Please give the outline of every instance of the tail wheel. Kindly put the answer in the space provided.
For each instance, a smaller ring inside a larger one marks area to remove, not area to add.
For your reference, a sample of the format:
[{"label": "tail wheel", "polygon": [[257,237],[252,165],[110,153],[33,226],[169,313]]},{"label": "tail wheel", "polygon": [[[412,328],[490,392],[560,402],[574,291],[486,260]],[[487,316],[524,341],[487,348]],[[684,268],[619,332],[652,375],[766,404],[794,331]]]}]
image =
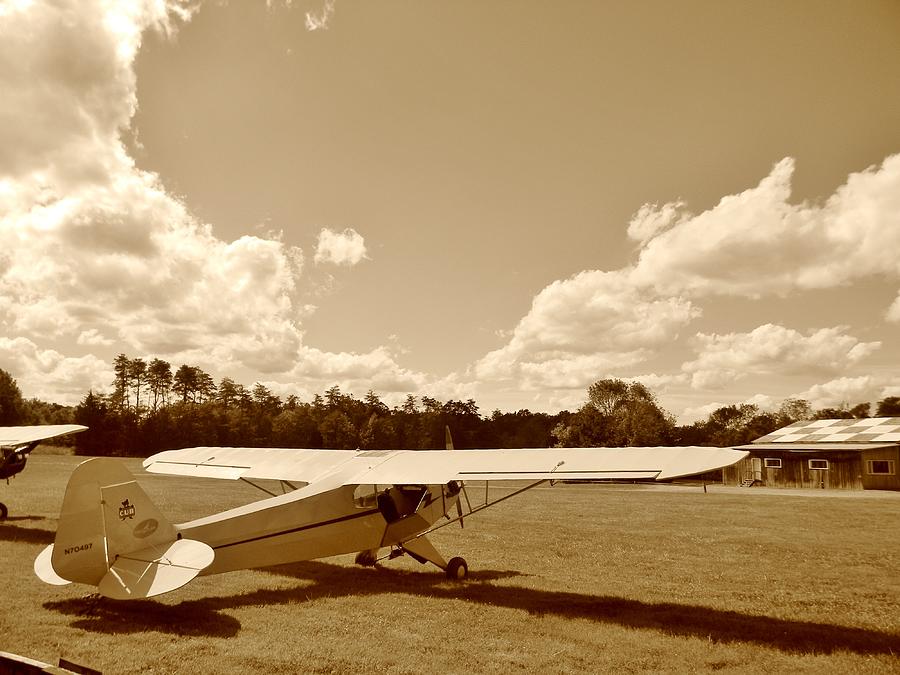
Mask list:
[{"label": "tail wheel", "polygon": [[377,558],[376,557],[377,551],[367,550],[357,552],[354,562],[358,565],[371,567],[376,565]]},{"label": "tail wheel", "polygon": [[448,563],[446,570],[446,574],[449,579],[461,580],[467,577],[468,573],[468,567],[466,561],[460,557],[453,557]]},{"label": "tail wheel", "polygon": [[0,520],[4,520],[6,519],[8,514],[8,510],[5,504],[1,503],[0,504]]}]

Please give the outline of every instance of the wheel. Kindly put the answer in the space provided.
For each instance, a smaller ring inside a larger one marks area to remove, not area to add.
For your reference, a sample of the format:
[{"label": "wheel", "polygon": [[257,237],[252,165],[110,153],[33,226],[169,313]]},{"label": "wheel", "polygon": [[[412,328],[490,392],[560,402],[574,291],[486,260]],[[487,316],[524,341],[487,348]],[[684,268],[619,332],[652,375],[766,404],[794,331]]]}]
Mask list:
[{"label": "wheel", "polygon": [[0,504],[0,520],[5,520],[8,514],[8,510],[5,504],[1,503]]},{"label": "wheel", "polygon": [[367,550],[357,552],[355,559],[355,563],[359,565],[371,567],[375,566],[377,551]]},{"label": "wheel", "polygon": [[449,562],[446,569],[446,574],[449,579],[461,580],[467,577],[468,569],[466,561],[460,557],[454,557]]}]

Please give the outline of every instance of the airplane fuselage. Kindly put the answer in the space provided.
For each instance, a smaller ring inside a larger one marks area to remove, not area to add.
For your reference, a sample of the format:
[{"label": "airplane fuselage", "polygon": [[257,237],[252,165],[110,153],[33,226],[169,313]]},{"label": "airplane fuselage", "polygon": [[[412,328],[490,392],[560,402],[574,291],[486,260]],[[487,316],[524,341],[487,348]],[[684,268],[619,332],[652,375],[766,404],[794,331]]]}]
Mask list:
[{"label": "airplane fuselage", "polygon": [[323,490],[321,485],[311,485],[290,493],[270,498],[197,520],[175,526],[180,537],[197,540],[209,545],[215,552],[214,562],[201,573],[214,574],[241,569],[289,563],[394,546],[409,540],[428,530],[454,506],[460,494],[457,485],[403,486],[340,486]]}]

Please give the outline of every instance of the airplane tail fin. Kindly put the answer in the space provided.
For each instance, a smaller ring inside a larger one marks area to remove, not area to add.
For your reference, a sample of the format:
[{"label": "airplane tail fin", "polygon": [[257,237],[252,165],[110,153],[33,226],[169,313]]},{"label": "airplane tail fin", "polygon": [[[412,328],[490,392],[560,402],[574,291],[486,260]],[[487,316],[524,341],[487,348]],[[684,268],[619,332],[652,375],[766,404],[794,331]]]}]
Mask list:
[{"label": "airplane tail fin", "polygon": [[100,594],[117,599],[146,598],[176,589],[187,583],[212,562],[215,553],[209,546],[201,542],[181,538],[174,527],[161,513],[120,461],[106,458],[94,458],[79,465],[70,477],[63,502],[55,543],[43,551],[35,561],[35,572],[44,581],[55,584],[75,582],[97,586]]}]

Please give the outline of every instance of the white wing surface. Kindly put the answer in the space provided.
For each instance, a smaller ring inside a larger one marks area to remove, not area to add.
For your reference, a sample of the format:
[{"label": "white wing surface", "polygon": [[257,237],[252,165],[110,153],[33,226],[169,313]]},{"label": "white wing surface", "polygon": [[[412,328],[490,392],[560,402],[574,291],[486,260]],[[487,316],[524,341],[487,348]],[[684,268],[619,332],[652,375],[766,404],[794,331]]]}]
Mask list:
[{"label": "white wing surface", "polygon": [[204,477],[274,479],[308,484],[327,477],[344,485],[373,484],[440,484],[455,480],[596,480],[600,479],[647,480],[664,480],[698,474],[728,466],[747,456],[747,452],[730,448],[688,447],[505,449],[457,450],[403,450],[369,451],[252,448],[193,448],[161,452],[145,460],[144,466],[148,472]]},{"label": "white wing surface", "polygon": [[0,427],[0,445],[5,447],[16,446],[43,440],[67,434],[87,430],[86,426],[71,424],[66,425],[48,425],[26,426]]}]

